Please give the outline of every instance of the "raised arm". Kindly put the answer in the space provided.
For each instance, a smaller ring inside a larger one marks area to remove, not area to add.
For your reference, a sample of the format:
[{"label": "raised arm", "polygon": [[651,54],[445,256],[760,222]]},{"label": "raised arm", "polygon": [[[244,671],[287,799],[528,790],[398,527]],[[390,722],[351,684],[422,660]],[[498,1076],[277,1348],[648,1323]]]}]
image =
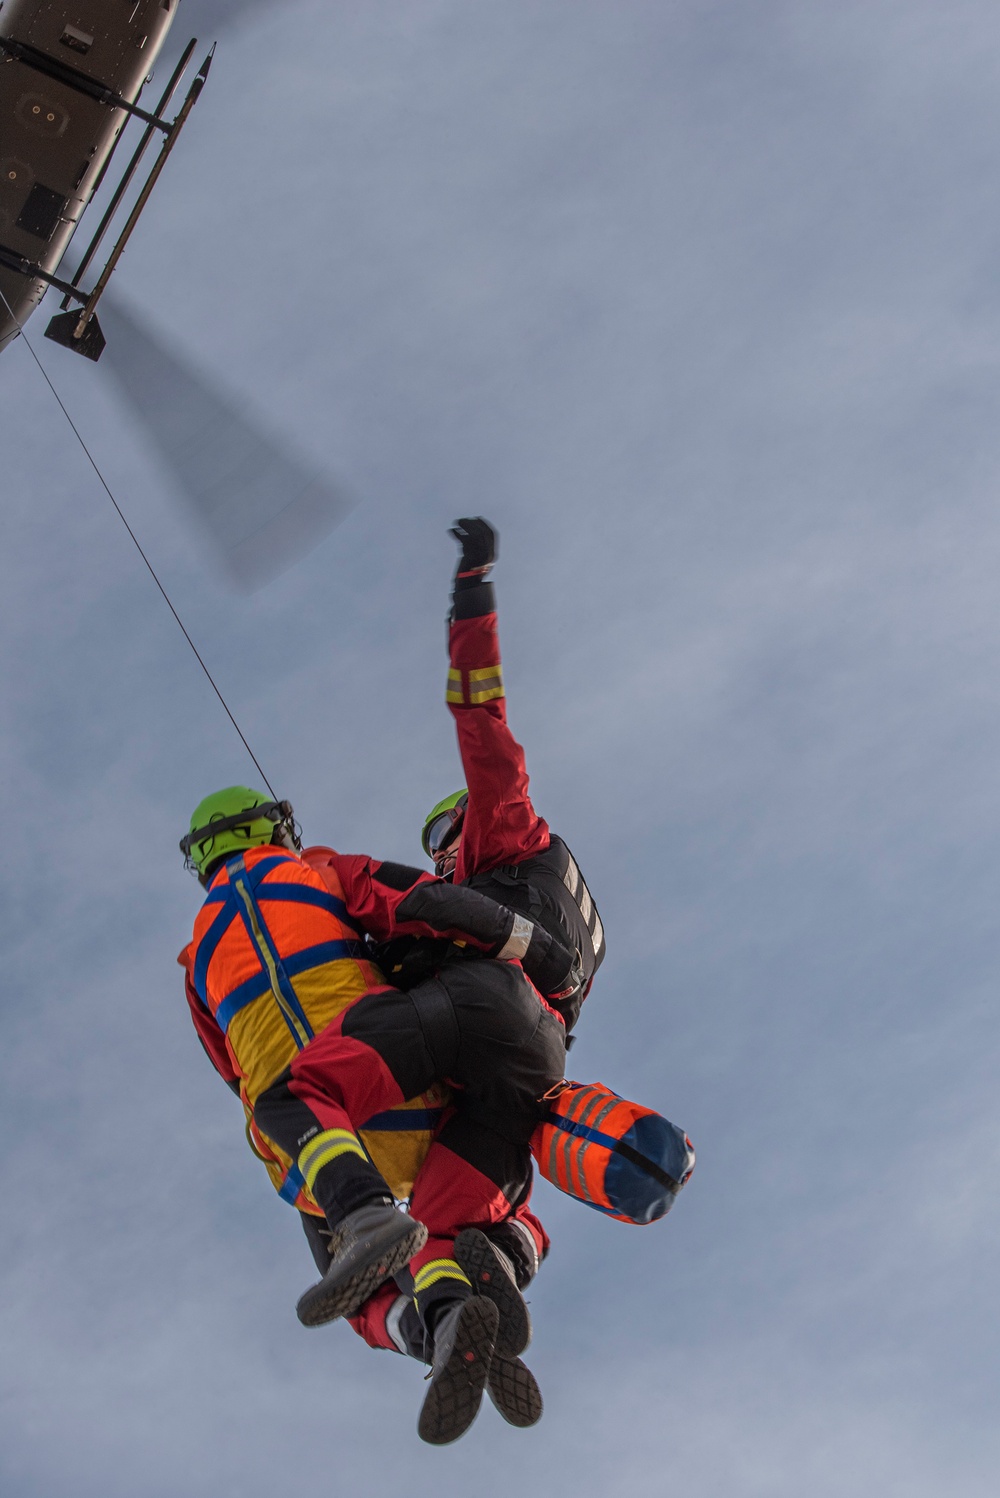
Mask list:
[{"label": "raised arm", "polygon": [[469,793],[456,872],[456,881],[507,863],[516,863],[545,851],[550,843],[549,825],[536,814],[530,799],[524,752],[507,725],[494,588],[487,578],[496,556],[497,538],[492,526],[482,518],[459,519],[452,533],[463,547],[454,582],[449,638],[450,656],[447,701],[456,723],[458,742]]}]

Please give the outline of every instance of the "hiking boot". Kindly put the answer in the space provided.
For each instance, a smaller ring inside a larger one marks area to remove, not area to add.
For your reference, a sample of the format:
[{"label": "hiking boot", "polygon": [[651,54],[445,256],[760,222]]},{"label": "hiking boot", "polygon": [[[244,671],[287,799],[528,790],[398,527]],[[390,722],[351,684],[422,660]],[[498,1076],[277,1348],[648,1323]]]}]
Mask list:
[{"label": "hiking boot", "polygon": [[427,1227],[387,1203],[378,1202],[366,1205],[349,1214],[335,1231],[331,1239],[332,1262],[323,1279],[304,1293],[296,1306],[299,1319],[305,1326],[320,1326],[339,1317],[352,1315],[379,1286],[403,1268],[427,1240]]},{"label": "hiking boot", "polygon": [[536,1275],[540,1266],[541,1258],[535,1239],[526,1225],[516,1218],[509,1218],[483,1229],[485,1236],[510,1260],[518,1289],[523,1293]]},{"label": "hiking boot", "polygon": [[540,1419],[543,1411],[542,1397],[535,1377],[519,1358],[508,1359],[495,1354],[489,1369],[487,1391],[494,1406],[505,1421],[516,1427],[525,1428],[535,1425]]},{"label": "hiking boot", "polygon": [[496,1306],[484,1297],[473,1296],[454,1304],[439,1317],[434,1336],[435,1347],[429,1388],[419,1416],[418,1433],[423,1441],[441,1446],[457,1439],[469,1428],[479,1410],[492,1359],[499,1318]]},{"label": "hiking boot", "polygon": [[514,1359],[525,1350],[531,1338],[531,1323],[527,1307],[517,1287],[514,1269],[507,1256],[478,1229],[467,1229],[458,1234],[454,1244],[454,1257],[469,1280],[476,1296],[489,1299],[496,1305],[500,1318],[495,1351],[501,1358]]}]

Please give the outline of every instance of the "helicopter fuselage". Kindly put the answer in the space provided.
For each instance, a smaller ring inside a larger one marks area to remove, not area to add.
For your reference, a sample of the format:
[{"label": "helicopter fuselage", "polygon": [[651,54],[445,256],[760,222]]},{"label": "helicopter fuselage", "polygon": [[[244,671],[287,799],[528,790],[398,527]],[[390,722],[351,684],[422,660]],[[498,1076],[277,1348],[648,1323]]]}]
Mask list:
[{"label": "helicopter fuselage", "polygon": [[135,105],[179,7],[176,0],[6,0],[0,8],[0,289],[0,351],[12,340],[41,300],[49,283],[37,275],[22,273],[25,263],[54,276],[84,211],[96,191],[129,114],[124,105]]}]

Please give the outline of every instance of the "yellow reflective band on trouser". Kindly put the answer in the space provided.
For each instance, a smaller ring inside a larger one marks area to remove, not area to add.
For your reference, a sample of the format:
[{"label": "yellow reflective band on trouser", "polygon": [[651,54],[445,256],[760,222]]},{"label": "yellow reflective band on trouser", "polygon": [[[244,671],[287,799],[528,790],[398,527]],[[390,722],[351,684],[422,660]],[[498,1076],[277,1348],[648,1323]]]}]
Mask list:
[{"label": "yellow reflective band on trouser", "polygon": [[463,705],[462,678],[462,672],[453,668],[448,671],[448,681],[446,695],[446,703]]},{"label": "yellow reflective band on trouser", "polygon": [[471,1288],[471,1282],[454,1259],[443,1258],[430,1261],[421,1268],[414,1277],[414,1292],[419,1301],[420,1295],[427,1292],[433,1285],[443,1280],[450,1280],[458,1282]]},{"label": "yellow reflective band on trouser", "polygon": [[479,705],[486,702],[505,697],[501,664],[468,671],[468,681],[469,701],[471,705]]},{"label": "yellow reflective band on trouser", "polygon": [[359,1139],[349,1131],[341,1129],[331,1129],[314,1136],[299,1153],[297,1163],[309,1190],[312,1191],[319,1171],[333,1160],[345,1154],[352,1154],[366,1161],[369,1157]]}]

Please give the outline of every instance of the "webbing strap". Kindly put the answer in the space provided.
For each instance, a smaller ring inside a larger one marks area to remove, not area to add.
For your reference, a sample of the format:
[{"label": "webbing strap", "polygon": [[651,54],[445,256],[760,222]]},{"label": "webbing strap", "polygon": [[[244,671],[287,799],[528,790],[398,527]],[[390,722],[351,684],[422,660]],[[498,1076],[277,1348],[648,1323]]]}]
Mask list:
[{"label": "webbing strap", "polygon": [[278,1193],[280,1198],[290,1204],[294,1205],[305,1185],[305,1180],[297,1165],[293,1163],[288,1170],[283,1184]]},{"label": "webbing strap", "polygon": [[242,904],[240,912],[263,969],[267,973],[272,994],[299,1051],[313,1038],[313,1031],[292,987],[250,887],[250,880],[243,858],[239,857],[227,864],[230,879]]},{"label": "webbing strap", "polygon": [[569,1135],[604,1146],[612,1152],[619,1154],[642,1170],[675,1195],[681,1190],[681,1184],[653,1161],[623,1141],[565,1116],[550,1112],[546,1122]]},{"label": "webbing strap", "polygon": [[643,1170],[672,1194],[677,1195],[681,1188],[681,1184],[658,1165],[623,1141],[618,1141],[615,1145],[615,1151]]},{"label": "webbing strap", "polygon": [[388,1110],[374,1115],[359,1126],[359,1132],[412,1132],[433,1131],[439,1123],[444,1113],[444,1108]]}]

